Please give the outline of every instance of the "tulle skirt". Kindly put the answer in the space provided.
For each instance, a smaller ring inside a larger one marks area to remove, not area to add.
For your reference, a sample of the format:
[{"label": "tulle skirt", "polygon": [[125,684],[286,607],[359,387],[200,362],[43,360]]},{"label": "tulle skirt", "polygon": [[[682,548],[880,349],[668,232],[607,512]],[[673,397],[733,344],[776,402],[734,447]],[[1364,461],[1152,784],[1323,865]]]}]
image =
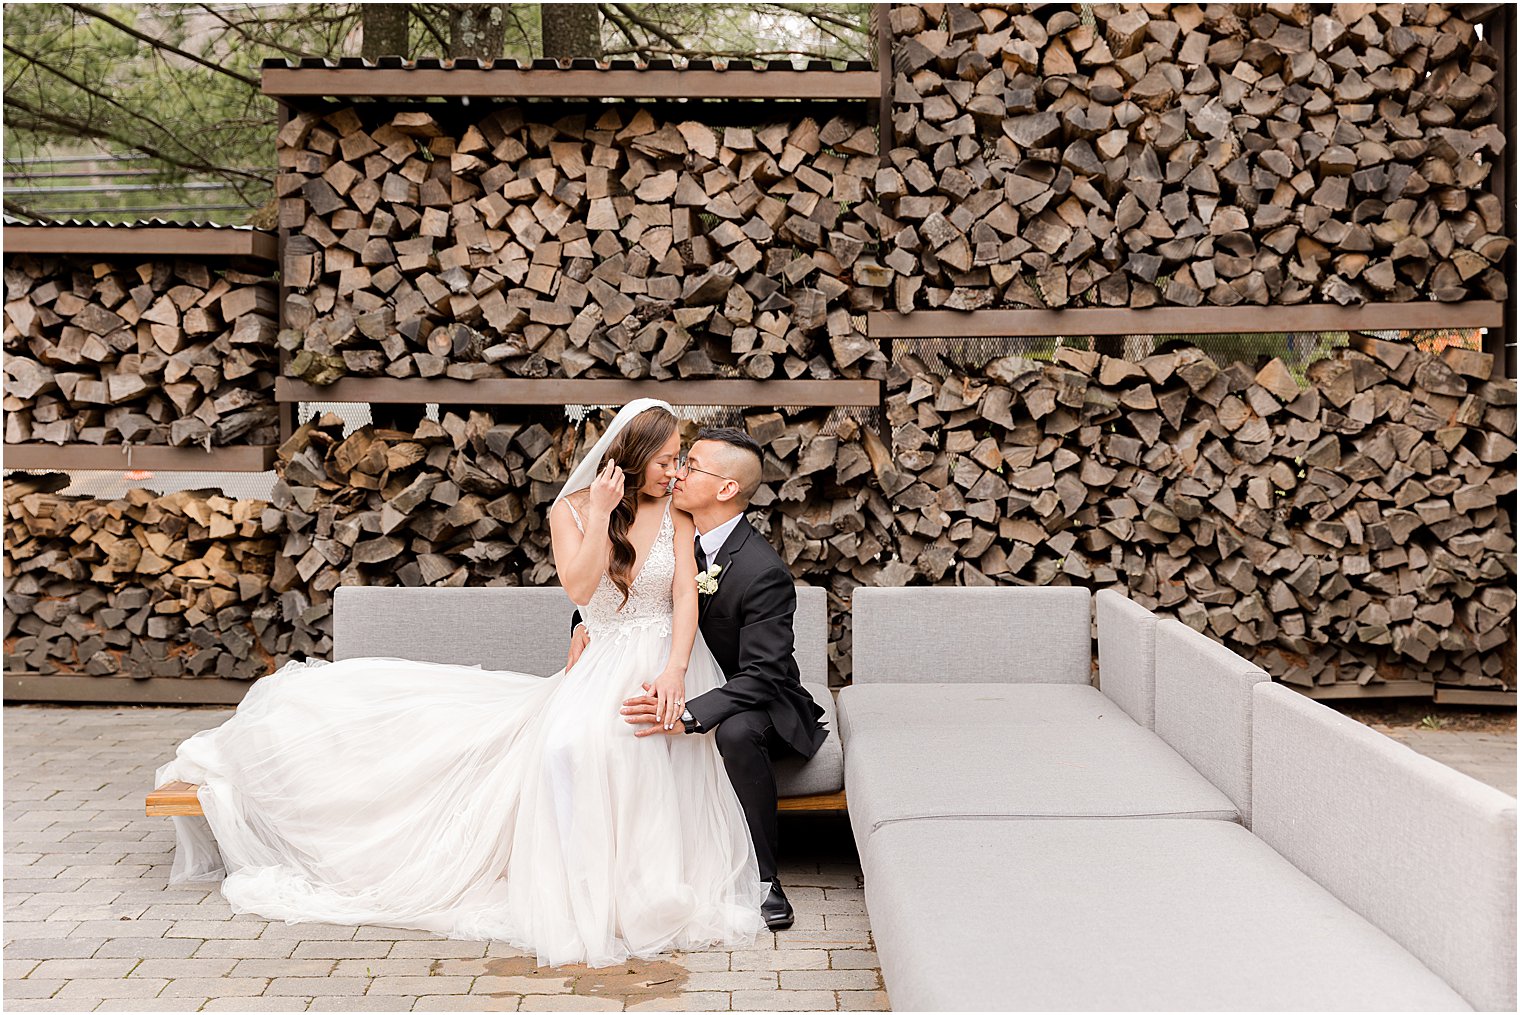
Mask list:
[{"label": "tulle skirt", "polygon": [[[548,676],[379,657],[291,663],[254,683],[231,719],[184,741],[156,779],[197,783],[204,817],[175,817],[178,845],[170,882],[217,878],[233,910],[291,922],[370,924],[425,930],[453,938],[502,941],[537,956],[540,965],[606,965],[671,950],[745,946],[764,926],[758,910],[766,895],[746,822],[711,734],[637,738],[618,711],[668,660],[670,637],[655,626],[599,632],[571,671]],[[698,634],[687,674],[688,697],[721,684],[724,677]]]}]

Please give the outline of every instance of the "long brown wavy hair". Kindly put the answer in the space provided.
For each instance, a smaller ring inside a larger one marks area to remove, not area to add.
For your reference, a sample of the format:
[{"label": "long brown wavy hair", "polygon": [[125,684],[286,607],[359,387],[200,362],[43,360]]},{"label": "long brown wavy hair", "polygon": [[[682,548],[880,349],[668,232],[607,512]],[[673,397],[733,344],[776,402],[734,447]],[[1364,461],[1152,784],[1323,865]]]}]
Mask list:
[{"label": "long brown wavy hair", "polygon": [[655,406],[636,415],[621,431],[608,448],[605,457],[615,461],[624,475],[625,487],[623,498],[611,514],[609,525],[611,552],[608,575],[623,597],[622,605],[626,605],[630,594],[632,568],[636,561],[636,552],[627,535],[636,515],[640,487],[644,480],[644,472],[650,461],[677,430],[677,418],[665,409]]}]

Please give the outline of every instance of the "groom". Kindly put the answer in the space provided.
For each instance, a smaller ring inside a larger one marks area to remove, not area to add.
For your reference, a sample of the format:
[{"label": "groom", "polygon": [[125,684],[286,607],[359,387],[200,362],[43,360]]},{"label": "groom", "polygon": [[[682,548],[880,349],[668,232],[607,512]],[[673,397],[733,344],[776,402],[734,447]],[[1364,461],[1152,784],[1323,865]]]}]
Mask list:
[{"label": "groom", "polygon": [[[792,926],[795,917],[777,876],[777,792],[773,759],[791,754],[812,758],[828,734],[818,720],[825,714],[802,685],[793,653],[796,595],[792,574],[771,545],[751,527],[743,512],[762,481],[761,447],[749,434],[737,428],[706,428],[699,432],[677,476],[672,505],[693,515],[698,533],[696,555],[699,571],[717,568],[717,591],[700,597],[699,630],[726,677],[725,684],[689,699],[681,722],[668,732],[657,722],[655,697],[640,695],[623,703],[626,721],[646,727],[634,735],[677,735],[712,732],[744,812],[756,851],[760,877],[772,885],[761,912],[772,931]],[[572,642],[571,663],[589,642],[584,627],[576,626]]]}]

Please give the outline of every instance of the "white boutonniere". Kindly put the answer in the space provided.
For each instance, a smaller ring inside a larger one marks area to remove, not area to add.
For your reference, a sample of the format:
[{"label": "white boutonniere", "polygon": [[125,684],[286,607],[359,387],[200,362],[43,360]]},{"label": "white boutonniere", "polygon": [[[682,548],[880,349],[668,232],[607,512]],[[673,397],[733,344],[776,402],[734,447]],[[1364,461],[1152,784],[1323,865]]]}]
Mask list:
[{"label": "white boutonniere", "polygon": [[721,565],[711,565],[706,571],[699,571],[696,576],[696,582],[699,593],[705,595],[714,595],[718,588],[718,577],[722,569]]}]

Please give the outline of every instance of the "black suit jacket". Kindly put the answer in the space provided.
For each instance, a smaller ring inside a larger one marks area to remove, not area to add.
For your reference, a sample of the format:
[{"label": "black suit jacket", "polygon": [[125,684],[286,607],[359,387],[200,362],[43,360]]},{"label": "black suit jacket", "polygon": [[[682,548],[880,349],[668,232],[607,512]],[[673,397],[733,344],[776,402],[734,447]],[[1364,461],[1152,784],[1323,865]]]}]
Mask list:
[{"label": "black suit jacket", "polygon": [[[686,706],[704,729],[712,729],[734,713],[751,710],[765,710],[779,736],[803,757],[813,757],[829,733],[819,721],[825,713],[803,686],[794,656],[793,618],[796,610],[796,591],[791,573],[769,542],[758,534],[746,519],[742,517],[708,566],[721,565],[716,594],[699,597],[699,631],[726,676],[726,684],[686,700]],[[580,622],[578,611],[571,624]]]},{"label": "black suit jacket", "polygon": [[765,710],[780,737],[804,757],[811,757],[825,741],[828,732],[818,721],[825,713],[803,686],[794,656],[793,619],[797,605],[793,576],[773,547],[742,517],[708,566],[721,565],[716,594],[699,597],[699,629],[727,679],[725,684],[690,699],[685,704],[704,729],[710,729],[738,711]]}]

